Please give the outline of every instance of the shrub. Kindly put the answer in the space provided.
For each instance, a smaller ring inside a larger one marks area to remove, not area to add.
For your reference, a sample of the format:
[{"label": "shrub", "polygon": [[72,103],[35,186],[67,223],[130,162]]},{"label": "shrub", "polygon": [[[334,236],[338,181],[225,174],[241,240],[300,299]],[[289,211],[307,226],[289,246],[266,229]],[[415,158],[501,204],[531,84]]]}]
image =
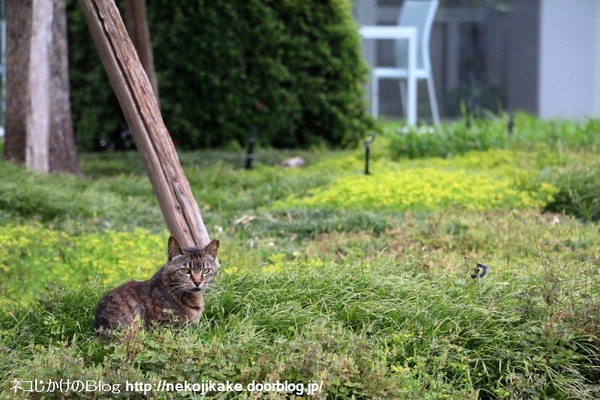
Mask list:
[{"label": "shrub", "polygon": [[75,0],[67,0],[68,35],[69,55],[69,67],[73,124],[77,146],[83,150],[95,150],[101,136],[109,136],[120,130],[125,125],[125,121],[114,93],[98,56],[83,16]]},{"label": "shrub", "polygon": [[600,220],[600,170],[597,163],[589,163],[587,164],[571,165],[564,167],[559,167],[548,170],[543,175],[543,179],[552,183],[552,185],[558,188],[558,192],[554,196],[554,200],[548,203],[545,208],[548,211],[559,212],[572,215],[587,221],[596,221]]},{"label": "shrub", "polygon": [[471,119],[468,126],[463,120],[433,128],[429,127],[400,127],[396,124],[388,124],[384,129],[384,134],[390,138],[389,145],[390,153],[394,159],[404,157],[410,158],[435,157],[447,158],[473,151],[484,151],[492,149],[506,149],[526,151],[538,151],[542,149],[552,150],[557,153],[561,153],[569,149],[596,151],[600,148],[600,120],[594,119],[577,122],[566,120],[541,120],[520,112],[513,117],[514,126],[511,134],[508,130],[508,116],[485,119]]},{"label": "shrub", "polygon": [[[148,3],[148,16],[153,44],[163,117],[174,139],[187,148],[226,146],[232,143],[243,144],[252,128],[257,127],[260,142],[278,147],[306,146],[324,143],[337,146],[352,144],[371,122],[364,112],[362,85],[366,70],[361,60],[358,34],[350,12],[350,2],[346,0],[332,0],[313,2],[256,0],[238,0],[225,2],[156,0]],[[81,149],[91,149],[99,136],[121,129],[122,119],[78,9],[72,3],[69,15],[71,58],[71,81],[74,119]]]},{"label": "shrub", "polygon": [[498,121],[486,122],[475,120],[470,128],[465,128],[463,121],[434,128],[421,127],[413,128],[407,127],[400,130],[392,125],[388,126],[387,133],[391,138],[389,145],[391,154],[394,158],[406,157],[411,158],[434,157],[441,157],[446,158],[459,155],[471,151],[483,151],[495,148],[506,148],[507,136],[503,127]]}]

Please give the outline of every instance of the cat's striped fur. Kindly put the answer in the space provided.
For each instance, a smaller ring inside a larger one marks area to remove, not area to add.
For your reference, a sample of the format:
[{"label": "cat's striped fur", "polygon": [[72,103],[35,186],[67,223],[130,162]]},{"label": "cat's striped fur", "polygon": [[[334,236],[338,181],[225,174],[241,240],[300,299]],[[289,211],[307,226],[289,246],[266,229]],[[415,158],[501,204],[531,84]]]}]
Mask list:
[{"label": "cat's striped fur", "polygon": [[207,289],[216,274],[218,266],[217,255],[219,240],[212,240],[204,249],[192,248],[182,249],[174,237],[170,237],[168,243],[168,261],[163,267],[159,269],[151,279],[142,282],[132,281],[126,283],[110,292],[100,300],[96,308],[94,326],[95,330],[101,334],[116,327],[129,327],[138,319],[146,326],[155,322],[194,321],[198,320],[204,308],[203,292]]}]

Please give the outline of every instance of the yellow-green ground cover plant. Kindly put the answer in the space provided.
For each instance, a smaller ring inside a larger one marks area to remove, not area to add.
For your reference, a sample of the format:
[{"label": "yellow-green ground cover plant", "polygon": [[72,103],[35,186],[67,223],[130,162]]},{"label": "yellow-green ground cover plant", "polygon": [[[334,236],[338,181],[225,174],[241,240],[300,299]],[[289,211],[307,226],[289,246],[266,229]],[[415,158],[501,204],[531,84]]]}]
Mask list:
[{"label": "yellow-green ground cover plant", "polygon": [[[236,382],[255,391],[206,393],[215,398],[279,398],[308,397],[306,392],[259,391],[252,383],[318,383],[314,398],[465,399],[594,399],[600,397],[600,235],[597,215],[598,133],[593,122],[554,124],[519,115],[513,138],[503,138],[505,145],[431,157],[400,155],[395,147],[397,126],[386,125],[372,147],[371,176],[363,175],[363,150],[343,151],[314,150],[301,152],[308,165],[304,169],[282,170],[277,162],[297,152],[259,149],[256,169],[243,171],[243,155],[224,152],[182,153],[181,159],[211,236],[220,239],[221,272],[206,297],[206,311],[199,322],[181,327],[161,327],[124,333],[108,344],[97,339],[91,328],[95,303],[113,286],[131,279],[146,279],[165,262],[167,232],[136,153],[81,155],[85,177],[46,176],[0,161],[0,398],[203,398],[202,392],[160,390],[160,383]],[[91,390],[75,392],[49,391],[48,381],[89,381]],[[478,130],[461,132],[464,139],[504,124],[503,118],[473,123]],[[39,394],[12,390],[18,383],[25,389],[31,380],[45,385]],[[471,278],[477,262],[490,268],[484,278]],[[151,384],[153,392],[143,393],[142,386],[125,387],[125,382]]]}]

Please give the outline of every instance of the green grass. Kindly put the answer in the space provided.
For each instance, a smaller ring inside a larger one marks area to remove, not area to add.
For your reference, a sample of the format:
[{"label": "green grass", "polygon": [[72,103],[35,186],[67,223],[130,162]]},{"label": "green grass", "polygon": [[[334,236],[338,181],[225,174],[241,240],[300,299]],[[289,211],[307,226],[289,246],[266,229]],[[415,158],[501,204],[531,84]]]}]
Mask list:
[{"label": "green grass", "polygon": [[[497,399],[592,399],[600,397],[600,229],[596,218],[599,158],[578,124],[549,124],[520,116],[521,143],[436,158],[392,158],[394,140],[379,136],[373,147],[372,177],[362,176],[362,151],[303,151],[309,165],[301,170],[281,170],[276,164],[293,153],[261,149],[255,170],[241,170],[244,155],[224,152],[193,152],[180,157],[210,234],[221,239],[221,272],[207,296],[207,309],[199,322],[182,327],[129,332],[113,343],[100,343],[91,330],[94,306],[106,291],[129,279],[146,279],[166,261],[166,231],[149,183],[136,153],[82,155],[84,178],[59,175],[43,176],[0,161],[0,202],[0,398],[11,398],[15,379],[102,381],[121,393],[94,391],[72,395],[77,398],[145,398],[142,393],[126,392],[124,382],[236,382],[242,384],[283,382],[323,384],[316,398]],[[290,398],[291,393],[249,392],[210,394],[217,398]],[[203,398],[199,393],[153,392],[154,398]],[[470,278],[477,262],[491,267],[484,279]],[[456,173],[468,184],[464,190],[450,184]],[[45,392],[31,398],[64,398],[65,394]],[[438,201],[450,186],[456,189],[449,201]],[[550,143],[538,151],[528,137]],[[404,182],[402,189],[390,195],[388,186]],[[503,121],[487,121],[490,132]],[[487,122],[476,121],[475,127],[484,132]],[[481,180],[488,182],[482,196]],[[524,194],[536,201],[523,202]],[[16,397],[31,397],[22,391]]]},{"label": "green grass", "polygon": [[411,158],[430,157],[451,157],[471,151],[485,151],[491,149],[506,149],[526,151],[532,151],[547,150],[558,153],[565,151],[580,150],[596,154],[600,148],[600,119],[591,119],[579,122],[575,122],[564,120],[540,120],[525,114],[519,113],[513,116],[514,123],[512,133],[508,133],[509,115],[488,119],[472,119],[467,129],[463,120],[435,128],[423,127],[412,128],[406,127],[399,128],[395,123],[387,124],[382,130],[385,135],[391,138],[393,145],[391,153],[394,158],[407,157]]}]

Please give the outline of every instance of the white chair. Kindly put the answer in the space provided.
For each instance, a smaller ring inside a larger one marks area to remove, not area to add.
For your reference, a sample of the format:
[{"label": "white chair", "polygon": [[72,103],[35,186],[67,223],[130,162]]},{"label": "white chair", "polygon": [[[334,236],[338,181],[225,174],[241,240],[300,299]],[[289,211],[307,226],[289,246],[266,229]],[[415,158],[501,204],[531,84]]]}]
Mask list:
[{"label": "white chair", "polygon": [[[439,113],[437,104],[430,60],[429,47],[430,35],[435,15],[439,4],[439,0],[405,0],[399,13],[398,26],[414,26],[417,30],[417,68],[415,72],[417,81],[425,78],[427,84],[431,111],[434,124],[439,124]],[[405,83],[407,78],[407,44],[405,40],[398,40],[395,44],[395,54],[396,67],[377,67],[372,69],[372,99],[371,104],[373,117],[377,117],[379,113],[379,79],[399,79],[403,106],[405,113],[407,104]],[[416,90],[414,96],[418,96]]]}]

